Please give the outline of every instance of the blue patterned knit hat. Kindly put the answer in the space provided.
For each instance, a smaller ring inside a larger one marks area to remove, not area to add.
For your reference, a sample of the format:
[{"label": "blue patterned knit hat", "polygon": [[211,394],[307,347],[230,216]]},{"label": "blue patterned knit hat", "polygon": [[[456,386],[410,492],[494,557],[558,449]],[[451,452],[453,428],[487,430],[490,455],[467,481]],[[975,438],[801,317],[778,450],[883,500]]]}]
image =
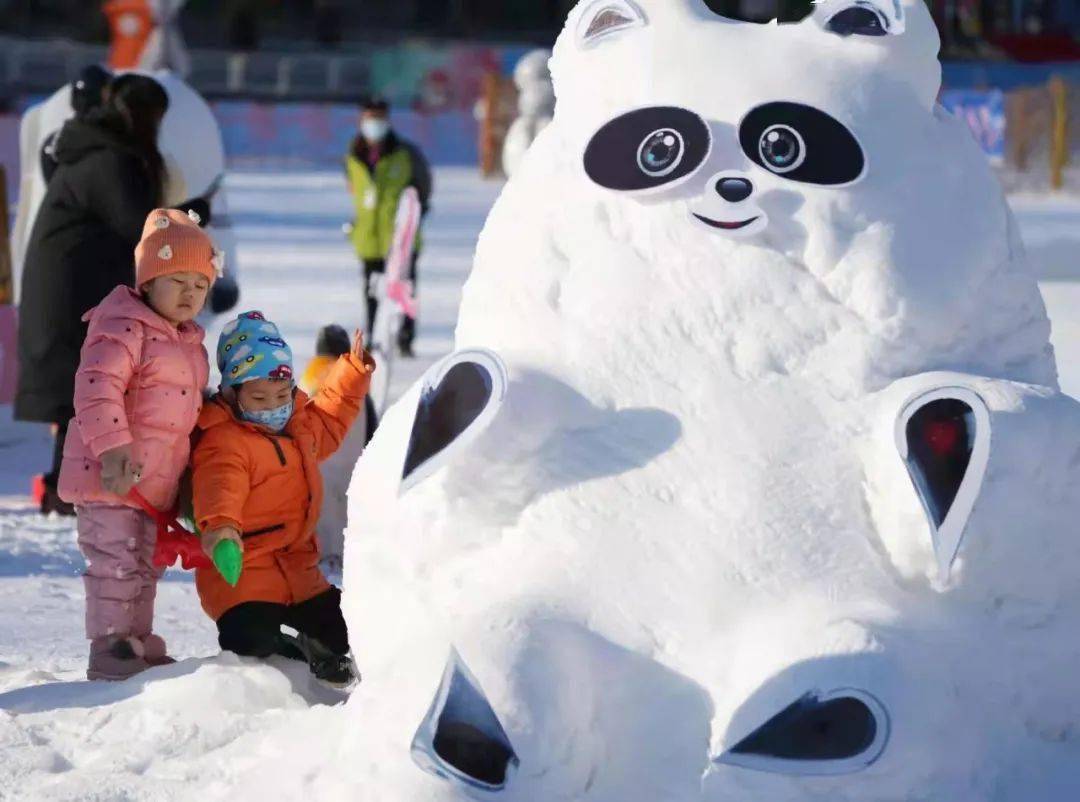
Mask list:
[{"label": "blue patterned knit hat", "polygon": [[262,379],[293,380],[294,375],[292,351],[275,324],[267,320],[260,311],[245,312],[225,327],[219,339],[217,350],[217,363],[224,386],[233,386]]}]

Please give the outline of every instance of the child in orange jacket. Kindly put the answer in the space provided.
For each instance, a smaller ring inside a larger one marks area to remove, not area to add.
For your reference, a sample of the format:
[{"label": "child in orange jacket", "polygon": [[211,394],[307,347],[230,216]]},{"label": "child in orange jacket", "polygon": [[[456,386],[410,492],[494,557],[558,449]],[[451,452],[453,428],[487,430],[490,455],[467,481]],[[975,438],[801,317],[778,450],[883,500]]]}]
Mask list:
[{"label": "child in orange jacket", "polygon": [[[340,607],[341,591],[331,586],[319,568],[320,554],[315,532],[324,491],[318,466],[338,449],[363,406],[375,365],[357,333],[351,351],[336,362],[319,393],[310,399],[295,386],[291,351],[275,325],[258,312],[248,312],[226,327],[218,343],[217,363],[222,375],[221,391],[202,409],[193,459],[193,497],[195,517],[209,556],[224,539],[237,543],[243,551],[243,570],[234,588],[213,568],[196,572],[196,583],[203,608],[217,623],[221,648],[246,656],[263,657],[279,654],[308,660],[317,678],[342,686],[354,681],[347,629]],[[284,624],[301,633],[296,642],[287,641],[280,631]]]}]

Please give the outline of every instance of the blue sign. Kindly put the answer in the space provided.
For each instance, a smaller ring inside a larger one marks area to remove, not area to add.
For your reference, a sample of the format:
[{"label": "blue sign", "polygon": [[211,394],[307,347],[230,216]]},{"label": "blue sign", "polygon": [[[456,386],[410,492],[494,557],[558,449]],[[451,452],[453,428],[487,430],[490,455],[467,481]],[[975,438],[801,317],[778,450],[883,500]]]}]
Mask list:
[{"label": "blue sign", "polygon": [[982,148],[995,163],[1004,162],[1006,140],[1007,122],[1005,107],[1005,94],[1000,90],[950,90],[943,92],[940,99],[943,106],[952,113],[965,121]]}]

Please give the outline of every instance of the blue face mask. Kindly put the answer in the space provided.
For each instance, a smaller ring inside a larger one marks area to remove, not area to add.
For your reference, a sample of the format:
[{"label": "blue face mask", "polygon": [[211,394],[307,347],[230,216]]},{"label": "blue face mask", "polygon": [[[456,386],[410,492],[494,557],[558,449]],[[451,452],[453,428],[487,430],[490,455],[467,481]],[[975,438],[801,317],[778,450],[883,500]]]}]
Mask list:
[{"label": "blue face mask", "polygon": [[263,426],[276,433],[283,431],[293,415],[294,409],[294,401],[290,399],[288,403],[280,407],[268,410],[255,411],[251,412],[241,409],[241,417],[248,422]]}]

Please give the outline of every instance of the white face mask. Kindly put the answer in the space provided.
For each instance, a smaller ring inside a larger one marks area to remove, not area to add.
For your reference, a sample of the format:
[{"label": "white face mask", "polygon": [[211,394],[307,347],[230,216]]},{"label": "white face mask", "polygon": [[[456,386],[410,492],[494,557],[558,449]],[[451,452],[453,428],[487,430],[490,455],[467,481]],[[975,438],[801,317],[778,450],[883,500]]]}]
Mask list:
[{"label": "white face mask", "polygon": [[360,130],[365,139],[371,142],[382,142],[388,135],[390,131],[390,126],[389,121],[382,119],[364,119],[360,125]]}]

